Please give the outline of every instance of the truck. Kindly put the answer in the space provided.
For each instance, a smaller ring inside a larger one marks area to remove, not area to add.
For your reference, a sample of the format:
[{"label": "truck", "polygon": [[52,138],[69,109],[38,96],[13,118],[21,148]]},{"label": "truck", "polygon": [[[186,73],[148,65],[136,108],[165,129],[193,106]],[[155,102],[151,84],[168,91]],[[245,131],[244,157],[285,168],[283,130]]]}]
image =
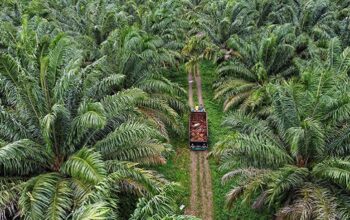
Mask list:
[{"label": "truck", "polygon": [[203,151],[208,150],[208,123],[207,114],[205,111],[199,112],[201,111],[193,111],[190,113],[189,124],[189,141],[190,149],[194,151]]}]

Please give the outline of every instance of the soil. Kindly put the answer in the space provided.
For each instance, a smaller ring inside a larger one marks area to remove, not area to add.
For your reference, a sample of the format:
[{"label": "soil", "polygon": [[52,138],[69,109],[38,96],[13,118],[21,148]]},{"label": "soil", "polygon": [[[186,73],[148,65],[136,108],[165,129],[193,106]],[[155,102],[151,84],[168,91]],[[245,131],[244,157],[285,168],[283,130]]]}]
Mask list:
[{"label": "soil", "polygon": [[198,202],[197,193],[197,168],[198,158],[195,151],[191,151],[191,162],[190,166],[191,180],[191,190],[190,205],[189,209],[186,212],[186,214],[196,216],[197,214],[197,200]]}]

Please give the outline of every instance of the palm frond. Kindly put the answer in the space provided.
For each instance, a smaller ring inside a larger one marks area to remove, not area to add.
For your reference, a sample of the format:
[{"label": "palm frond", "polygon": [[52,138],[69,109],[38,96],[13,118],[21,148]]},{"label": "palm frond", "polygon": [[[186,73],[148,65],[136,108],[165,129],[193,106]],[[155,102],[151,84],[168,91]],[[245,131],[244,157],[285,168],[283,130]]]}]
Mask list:
[{"label": "palm frond", "polygon": [[117,147],[123,147],[123,145],[129,146],[128,145],[129,140],[138,140],[153,136],[154,137],[162,137],[161,133],[153,128],[144,123],[138,122],[127,122],[122,124],[111,133],[109,134],[103,139],[99,141],[95,144],[95,148],[104,154],[107,155],[112,152],[116,151]]},{"label": "palm frond", "polygon": [[0,179],[1,186],[0,189],[0,219],[4,219],[3,220],[7,219],[7,216],[12,217],[13,217],[17,214],[18,210],[18,201],[20,194],[20,193],[23,189],[23,187],[25,180],[20,178],[19,178],[4,177]]},{"label": "palm frond", "polygon": [[288,192],[294,191],[304,184],[308,177],[309,173],[308,169],[304,168],[300,168],[293,166],[286,166],[270,174],[270,179],[275,180],[267,184],[267,191],[266,189],[267,197],[267,201],[270,207],[277,201],[283,201],[284,198],[288,196]]},{"label": "palm frond", "polygon": [[322,162],[317,164],[312,170],[313,174],[322,178],[330,180],[335,183],[343,186],[348,189],[350,188],[350,163],[348,159],[348,158],[343,159],[337,158],[333,158],[335,159],[328,159]]},{"label": "palm frond", "polygon": [[13,174],[24,175],[35,173],[47,167],[47,163],[50,157],[47,155],[42,147],[36,143],[30,140],[26,139],[21,140],[17,141],[1,146],[0,151],[0,161],[1,171],[3,175],[9,175]]},{"label": "palm frond", "polygon": [[[286,149],[284,149],[263,137],[254,135],[250,136],[241,134],[237,141],[237,146],[234,150],[233,153],[239,157],[239,159],[242,163],[256,167],[266,168],[271,167],[275,167],[279,166],[283,164],[290,164],[293,160],[287,152]],[[240,157],[245,154],[245,158]]]},{"label": "palm frond", "polygon": [[173,190],[174,186],[170,184],[163,187],[159,194],[156,195],[149,198],[144,198],[140,199],[135,210],[130,219],[134,220],[138,220],[150,218],[155,219],[161,219],[166,216],[174,214],[176,211],[176,206],[174,200],[169,196],[173,193],[174,189]]},{"label": "palm frond", "polygon": [[157,194],[161,190],[162,186],[168,182],[160,176],[155,173],[155,172],[143,169],[138,167],[136,163],[124,162],[109,160],[111,161],[106,161],[106,165],[107,169],[111,174],[109,174],[109,178],[115,182],[119,183],[121,190],[128,192],[135,193],[141,195]]},{"label": "palm frond", "polygon": [[113,219],[117,217],[107,202],[105,202],[101,201],[101,202],[94,203],[83,206],[75,211],[72,216],[72,219],[77,220],[82,220],[80,219],[89,220],[108,219],[108,218]]},{"label": "palm frond", "polygon": [[147,97],[146,93],[139,89],[129,89],[124,91],[123,91],[111,96],[107,96],[102,99],[101,102],[108,116],[108,117],[112,117],[118,115],[120,112],[131,109],[138,101],[142,100]]},{"label": "palm frond", "polygon": [[269,139],[268,140],[273,142],[277,144],[281,144],[282,142],[280,141],[278,136],[276,136],[274,132],[269,125],[267,121],[265,121],[258,119],[258,118],[248,114],[244,114],[240,112],[235,112],[226,117],[223,123],[223,125],[235,130],[239,131],[240,133],[247,134],[257,134],[265,137]]},{"label": "palm frond", "polygon": [[49,219],[62,220],[67,218],[72,208],[73,203],[72,194],[72,189],[71,189],[68,181],[66,180],[59,180],[54,187],[54,191],[55,190],[51,196],[49,206],[47,210],[46,217],[46,219]]},{"label": "palm frond", "polygon": [[104,162],[102,161],[102,157],[100,153],[92,151],[94,149],[82,148],[81,150],[69,157],[67,161],[63,164],[61,168],[62,172],[70,176],[81,180],[87,183],[95,184],[101,181],[101,180],[106,174],[106,170]]},{"label": "palm frond", "polygon": [[[25,183],[23,191],[19,199],[20,214],[26,219],[47,219],[47,210],[50,214],[50,206],[55,198],[56,188],[58,181],[61,181],[62,177],[57,173],[46,173],[33,178],[29,180]],[[66,204],[61,204],[61,207],[66,207]],[[63,202],[68,202],[69,205],[69,200]],[[65,216],[64,211],[62,216]]]}]

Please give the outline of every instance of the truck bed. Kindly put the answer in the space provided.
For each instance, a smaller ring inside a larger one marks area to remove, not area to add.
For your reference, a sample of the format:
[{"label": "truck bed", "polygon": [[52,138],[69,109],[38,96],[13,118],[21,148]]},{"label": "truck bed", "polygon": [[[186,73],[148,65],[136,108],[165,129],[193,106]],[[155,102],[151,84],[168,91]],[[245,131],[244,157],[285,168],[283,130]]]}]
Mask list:
[{"label": "truck bed", "polygon": [[189,125],[189,132],[190,146],[192,150],[207,150],[208,146],[207,147],[208,137],[208,131],[207,116],[206,112],[191,112],[190,116]]}]

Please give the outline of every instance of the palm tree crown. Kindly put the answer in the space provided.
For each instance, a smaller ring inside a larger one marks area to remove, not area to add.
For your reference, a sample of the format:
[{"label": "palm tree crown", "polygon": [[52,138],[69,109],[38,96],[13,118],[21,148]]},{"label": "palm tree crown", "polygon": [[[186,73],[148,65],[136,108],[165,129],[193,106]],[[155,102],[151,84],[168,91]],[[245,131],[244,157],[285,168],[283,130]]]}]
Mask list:
[{"label": "palm tree crown", "polygon": [[323,217],[327,219],[345,219],[349,218],[348,206],[349,174],[350,165],[348,156],[350,152],[348,145],[349,139],[347,134],[348,130],[349,110],[349,90],[342,85],[349,83],[345,74],[336,74],[328,70],[317,68],[310,68],[302,73],[302,83],[287,83],[273,88],[272,114],[264,121],[251,115],[245,115],[241,113],[235,113],[227,117],[224,124],[238,131],[237,135],[228,138],[217,146],[216,153],[222,156],[224,168],[233,168],[240,163],[240,168],[227,173],[223,178],[224,183],[239,174],[242,181],[229,192],[227,198],[230,205],[242,194],[244,203],[253,201],[252,207],[258,209],[264,206],[277,209],[277,215],[297,219],[303,219]]},{"label": "palm tree crown", "polygon": [[219,66],[218,70],[220,78],[215,86],[216,90],[215,98],[223,97],[224,103],[224,110],[228,110],[235,106],[239,106],[241,110],[249,112],[253,110],[258,111],[261,106],[269,103],[267,92],[269,84],[291,76],[298,73],[293,63],[293,59],[295,51],[294,46],[284,43],[282,39],[273,34],[262,40],[254,38],[248,41],[243,40],[237,37],[232,37],[229,43],[232,49],[233,57]]},{"label": "palm tree crown", "polygon": [[[183,93],[182,89],[158,75],[144,77],[142,81],[126,84],[126,73],[132,75],[132,71],[111,72],[105,65],[110,58],[108,53],[95,61],[85,64],[85,53],[71,37],[59,34],[50,41],[34,32],[25,18],[16,42],[16,47],[1,55],[0,74],[1,89],[0,126],[0,171],[2,176],[1,185],[1,218],[12,218],[16,216],[26,219],[53,219],[118,218],[118,197],[121,192],[132,193],[145,197],[140,203],[147,202],[155,196],[169,195],[169,189],[174,188],[155,173],[140,168],[138,164],[155,164],[164,163],[163,153],[170,149],[167,143],[167,125],[177,122],[179,112],[185,109],[177,97]],[[173,199],[166,199],[163,205],[168,208],[160,216],[176,212]],[[134,64],[148,65],[141,59]],[[172,128],[180,130],[179,124],[174,123]]]}]

